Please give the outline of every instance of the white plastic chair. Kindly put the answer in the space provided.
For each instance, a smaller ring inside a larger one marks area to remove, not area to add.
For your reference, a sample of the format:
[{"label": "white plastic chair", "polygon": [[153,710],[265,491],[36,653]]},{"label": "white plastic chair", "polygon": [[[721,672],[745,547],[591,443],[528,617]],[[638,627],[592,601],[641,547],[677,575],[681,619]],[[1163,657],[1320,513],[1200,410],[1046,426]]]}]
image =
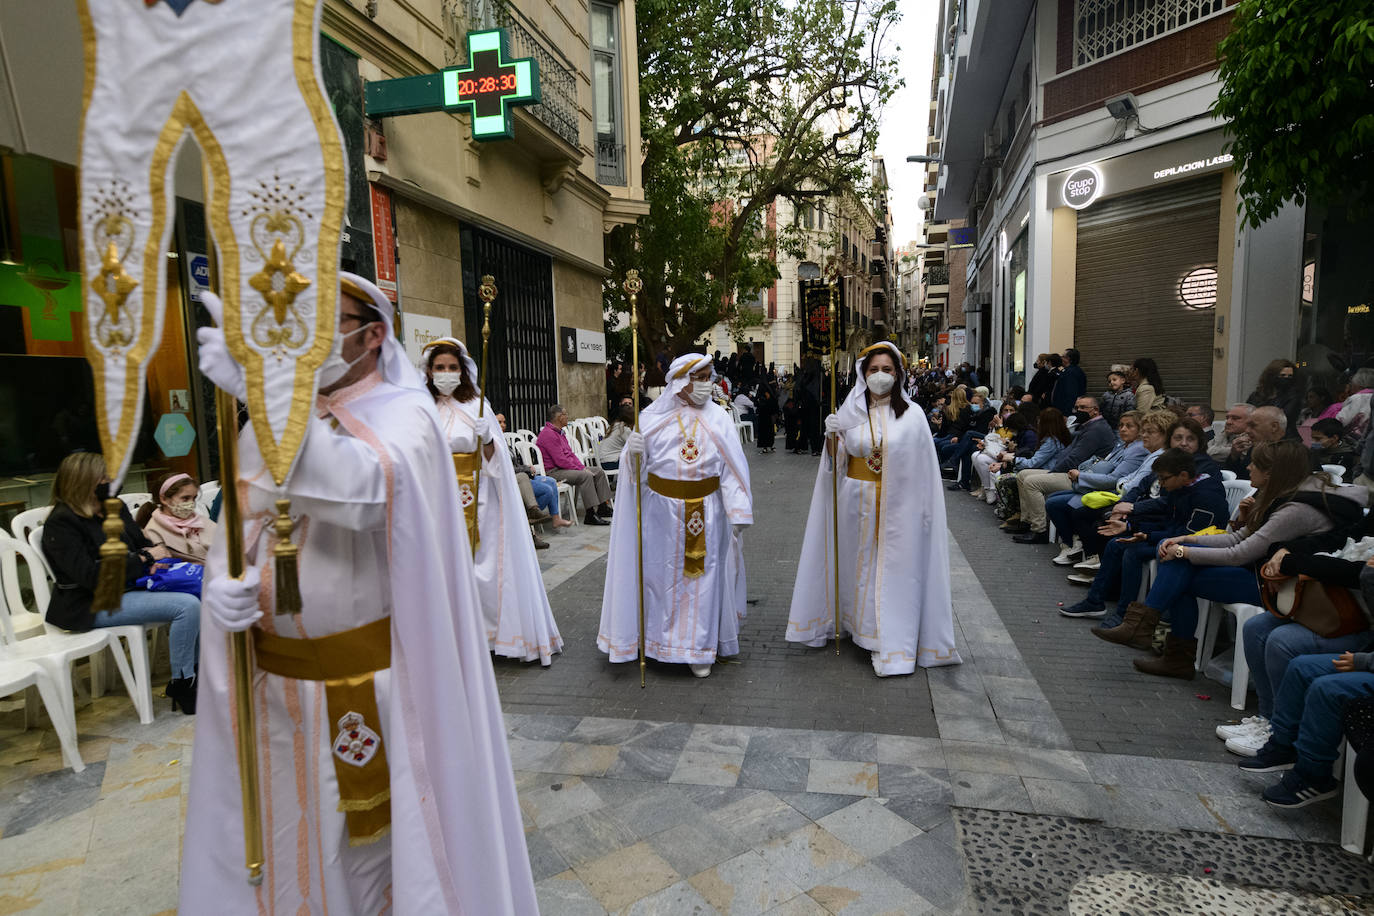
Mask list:
[{"label": "white plastic chair", "polygon": [[[0,613],[0,643],[4,644],[6,658],[32,662],[45,671],[56,685],[63,705],[74,721],[74,704],[71,673],[73,662],[83,658],[92,658],[93,695],[99,695],[96,685],[102,672],[96,660],[106,648],[111,648],[119,671],[141,721],[151,722],[151,712],[146,720],[139,685],[134,678],[126,658],[117,641],[117,629],[138,629],[142,639],[142,628],[102,628],[83,633],[68,633],[45,623],[45,633],[18,640],[13,623],[16,617],[26,625],[32,613],[22,604],[18,581],[9,572],[17,566],[11,560],[0,564],[5,605],[4,613]],[[34,573],[41,569],[38,559],[27,544],[8,538],[0,540],[0,558],[16,555],[29,564],[33,593],[38,615],[45,615],[50,597],[46,576]]]},{"label": "white plastic chair", "polygon": [[28,536],[31,531],[42,526],[52,510],[52,506],[43,506],[26,510],[13,517],[11,527],[15,538],[24,542],[28,542]]},{"label": "white plastic chair", "polygon": [[1356,753],[1347,740],[1343,745],[1344,767],[1344,778],[1340,843],[1343,849],[1354,854],[1363,856],[1366,850],[1368,834],[1369,801],[1363,794],[1356,781],[1354,769]]},{"label": "white plastic chair", "polygon": [[[540,476],[548,476],[542,460],[542,455],[532,437],[529,441],[522,440],[516,441],[513,445],[524,464],[535,470]],[[566,492],[567,500],[566,504],[569,520],[575,524],[580,524],[576,508],[576,492],[570,484],[562,481],[556,481],[559,496],[560,514],[562,516],[564,503],[562,497]]]},{"label": "white plastic chair", "polygon": [[1236,638],[1232,666],[1231,705],[1233,709],[1245,710],[1248,690],[1248,663],[1244,653],[1242,636],[1243,628],[1249,619],[1267,613],[1261,606],[1239,603],[1220,604],[1198,599],[1199,615],[1196,633],[1198,644],[1196,667],[1200,670],[1213,654],[1223,616],[1214,609],[1218,607],[1236,617]]},{"label": "white plastic chair", "polygon": [[1223,480],[1223,486],[1225,490],[1228,507],[1233,519],[1242,500],[1256,492],[1256,490],[1248,480]]},{"label": "white plastic chair", "polygon": [[1229,481],[1233,481],[1237,479],[1237,474],[1233,471],[1223,469],[1221,472],[1221,478],[1224,482]]},{"label": "white plastic chair", "polygon": [[746,441],[753,441],[754,437],[754,424],[750,421],[741,421],[737,408],[732,404],[727,408],[742,443]]},{"label": "white plastic chair", "polygon": [[1338,485],[1341,484],[1345,471],[1344,466],[1333,464],[1323,464],[1320,469],[1324,471],[1332,478],[1333,482]]},{"label": "white plastic chair", "polygon": [[58,688],[48,671],[34,661],[8,658],[4,647],[0,646],[0,696],[10,696],[32,686],[36,688],[58,737],[64,761],[75,772],[82,772],[86,767],[79,754],[74,714],[63,702]]},{"label": "white plastic chair", "polygon": [[202,516],[209,517],[211,508],[221,489],[221,484],[218,480],[205,482],[200,486],[196,501],[196,509]]},{"label": "white plastic chair", "polygon": [[139,509],[144,505],[154,500],[153,494],[146,492],[137,492],[135,493],[123,493],[119,494],[119,498],[123,501],[128,508],[131,514],[136,515]]}]

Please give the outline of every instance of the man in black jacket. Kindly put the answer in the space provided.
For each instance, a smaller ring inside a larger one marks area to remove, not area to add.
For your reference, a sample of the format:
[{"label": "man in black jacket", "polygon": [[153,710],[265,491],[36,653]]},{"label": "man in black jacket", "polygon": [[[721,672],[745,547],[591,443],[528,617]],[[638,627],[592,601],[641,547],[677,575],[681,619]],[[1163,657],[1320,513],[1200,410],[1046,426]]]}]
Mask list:
[{"label": "man in black jacket", "polygon": [[1055,383],[1051,398],[1051,404],[1067,416],[1074,408],[1075,401],[1087,391],[1087,381],[1085,373],[1079,366],[1080,352],[1071,346],[1064,351],[1065,366]]}]

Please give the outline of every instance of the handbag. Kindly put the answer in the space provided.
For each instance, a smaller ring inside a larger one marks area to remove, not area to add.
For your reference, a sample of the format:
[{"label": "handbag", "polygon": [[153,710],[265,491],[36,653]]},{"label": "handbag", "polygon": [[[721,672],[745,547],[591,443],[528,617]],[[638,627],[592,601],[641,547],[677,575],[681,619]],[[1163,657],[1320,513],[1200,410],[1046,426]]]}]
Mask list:
[{"label": "handbag", "polygon": [[1082,494],[1081,501],[1084,506],[1094,509],[1106,508],[1113,505],[1123,497],[1117,492],[1099,490]]},{"label": "handbag", "polygon": [[1341,587],[1330,587],[1307,575],[1270,577],[1260,572],[1260,589],[1262,601],[1266,609],[1274,615],[1302,625],[1322,638],[1336,638],[1360,632],[1368,628],[1365,617],[1351,591]]},{"label": "handbag", "polygon": [[198,562],[181,560],[158,560],[150,566],[148,574],[138,579],[135,583],[139,588],[156,592],[180,592],[200,596],[202,587],[204,572],[204,565]]}]

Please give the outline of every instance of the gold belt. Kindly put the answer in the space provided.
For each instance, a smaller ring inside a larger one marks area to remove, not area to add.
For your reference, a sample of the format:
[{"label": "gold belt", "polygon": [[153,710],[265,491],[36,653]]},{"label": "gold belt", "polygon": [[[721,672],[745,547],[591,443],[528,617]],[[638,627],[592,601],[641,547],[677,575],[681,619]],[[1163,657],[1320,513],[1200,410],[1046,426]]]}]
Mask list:
[{"label": "gold belt", "polygon": [[391,621],[389,616],[350,630],[312,639],[286,638],[253,628],[256,665],[265,672],[285,677],[324,683],[329,720],[340,730],[330,743],[340,795],[338,810],[345,812],[351,846],[367,845],[386,835],[390,826],[390,789],[388,764],[380,733],[381,720],[375,697],[375,672],[389,669],[391,661]]},{"label": "gold belt", "polygon": [[876,483],[875,504],[875,522],[880,520],[882,500],[882,476],[881,471],[874,471],[868,464],[865,458],[851,455],[848,459],[846,474],[849,478],[860,481],[872,482]]},{"label": "gold belt", "polygon": [[460,503],[463,509],[469,536],[471,551],[475,554],[480,544],[480,537],[478,521],[478,495],[477,480],[482,467],[481,444],[478,449],[471,453],[453,452],[452,456],[460,493]]},{"label": "gold belt", "polygon": [[675,480],[662,478],[650,472],[648,479],[650,489],[668,498],[684,501],[684,553],[683,570],[685,578],[693,578],[703,576],[706,553],[704,499],[719,490],[719,477],[714,476],[697,480]]}]

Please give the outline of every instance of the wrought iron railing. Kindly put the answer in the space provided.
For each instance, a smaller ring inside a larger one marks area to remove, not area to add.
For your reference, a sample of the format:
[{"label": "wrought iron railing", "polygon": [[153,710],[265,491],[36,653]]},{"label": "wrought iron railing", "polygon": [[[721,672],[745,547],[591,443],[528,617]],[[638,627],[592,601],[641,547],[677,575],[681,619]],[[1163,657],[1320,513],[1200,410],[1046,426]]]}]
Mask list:
[{"label": "wrought iron railing", "polygon": [[450,67],[466,63],[466,43],[464,39],[468,31],[499,27],[507,29],[511,54],[516,57],[533,57],[539,62],[541,102],[527,107],[531,114],[572,146],[577,147],[579,139],[575,68],[519,11],[499,0],[446,0],[442,11],[447,39],[446,64]]},{"label": "wrought iron railing", "polygon": [[596,172],[598,184],[611,186],[622,186],[627,185],[625,145],[598,138],[596,146]]},{"label": "wrought iron railing", "polygon": [[1224,10],[1228,0],[1075,0],[1073,52],[1075,66],[1081,66],[1187,26]]}]

